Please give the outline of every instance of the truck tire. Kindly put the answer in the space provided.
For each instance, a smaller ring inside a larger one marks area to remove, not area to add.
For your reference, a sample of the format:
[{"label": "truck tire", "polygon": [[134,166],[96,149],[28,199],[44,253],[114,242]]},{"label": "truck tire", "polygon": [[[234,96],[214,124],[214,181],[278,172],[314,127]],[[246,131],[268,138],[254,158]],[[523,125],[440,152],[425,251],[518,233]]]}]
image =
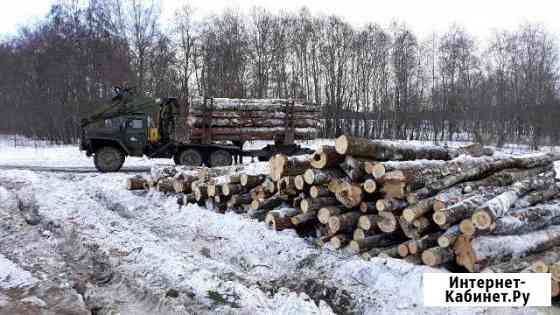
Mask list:
[{"label": "truck tire", "polygon": [[233,161],[233,157],[231,153],[225,150],[218,150],[211,152],[209,161],[210,167],[229,166],[231,166]]},{"label": "truck tire", "polygon": [[94,157],[94,163],[97,170],[104,173],[107,172],[116,172],[120,170],[125,160],[125,156],[121,149],[111,146],[105,146],[96,150]]},{"label": "truck tire", "polygon": [[201,153],[198,150],[194,149],[185,149],[187,150],[180,151],[176,156],[174,159],[176,164],[180,165],[193,166],[201,166],[203,162],[203,158]]}]

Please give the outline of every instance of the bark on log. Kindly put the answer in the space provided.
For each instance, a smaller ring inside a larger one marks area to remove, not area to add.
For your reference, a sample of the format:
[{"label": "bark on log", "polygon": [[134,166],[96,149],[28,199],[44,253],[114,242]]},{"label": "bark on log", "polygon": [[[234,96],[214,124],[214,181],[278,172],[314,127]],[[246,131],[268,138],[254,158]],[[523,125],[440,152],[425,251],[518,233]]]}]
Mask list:
[{"label": "bark on log", "polygon": [[278,191],[285,194],[291,195],[293,196],[298,194],[298,189],[296,188],[295,181],[295,176],[288,176],[281,178],[277,183],[277,191]]},{"label": "bark on log", "polygon": [[238,183],[237,184],[233,183],[227,183],[222,185],[222,194],[225,196],[231,196],[237,194],[239,194],[245,192],[245,187]]},{"label": "bark on log", "polygon": [[539,178],[529,178],[515,183],[505,192],[488,201],[482,206],[476,210],[472,217],[473,222],[478,230],[487,230],[495,222],[497,218],[502,217],[507,213],[515,202],[522,196],[533,190],[546,188],[554,184],[553,172]]},{"label": "bark on log", "polygon": [[560,248],[554,247],[550,249],[540,253],[530,255],[523,257],[518,257],[504,262],[491,265],[481,270],[482,273],[519,273],[532,271],[531,270],[534,263],[540,260],[545,256],[552,255],[558,255],[560,252]]},{"label": "bark on log", "polygon": [[243,193],[245,194],[234,195],[231,197],[227,204],[228,208],[231,209],[237,208],[241,206],[246,204],[250,204],[252,201],[251,194],[249,193]]},{"label": "bark on log", "polygon": [[337,233],[343,231],[353,231],[357,227],[358,221],[361,215],[360,211],[352,211],[354,212],[349,212],[336,216],[331,216],[328,221],[329,229],[331,233]]},{"label": "bark on log", "polygon": [[344,155],[337,154],[335,147],[331,146],[321,146],[313,155],[311,159],[311,166],[317,169],[333,168],[337,166],[344,161]]},{"label": "bark on log", "polygon": [[402,215],[405,220],[410,223],[411,223],[416,219],[422,216],[423,216],[429,212],[432,211],[435,198],[429,198],[427,199],[421,200],[420,202],[403,210],[403,214]]},{"label": "bark on log", "polygon": [[290,218],[300,213],[299,210],[292,208],[282,208],[277,210],[273,210],[268,213],[265,218],[265,223],[272,229],[278,231],[291,228],[293,227],[293,225]]},{"label": "bark on log", "polygon": [[469,198],[463,200],[455,204],[448,208],[438,211],[434,212],[432,217],[434,222],[440,226],[449,225],[454,224],[466,218],[470,218],[477,208],[478,208],[491,198],[491,196],[480,194],[482,195],[476,195]]},{"label": "bark on log", "polygon": [[454,225],[446,230],[438,239],[437,242],[439,246],[440,247],[444,248],[451,247],[453,246],[457,238],[460,236],[461,232],[459,225]]},{"label": "bark on log", "polygon": [[299,214],[295,216],[291,217],[291,221],[294,226],[298,227],[302,225],[307,224],[315,223],[317,220],[317,212],[315,211],[310,211],[308,212]]},{"label": "bark on log", "polygon": [[521,168],[528,169],[550,165],[554,161],[560,159],[560,154],[542,154],[523,157],[515,157],[502,159],[488,158],[481,158],[471,159],[470,163],[474,165],[459,173],[449,175],[439,180],[429,183],[423,188],[418,190],[409,196],[414,199],[420,200],[434,195],[440,191],[462,182],[470,180],[474,180],[486,177],[496,172],[510,168]]},{"label": "bark on log", "polygon": [[337,202],[336,198],[330,197],[322,197],[320,198],[307,198],[301,201],[300,206],[301,210],[305,213],[311,211],[319,211],[319,209],[329,206],[333,206],[337,204]]},{"label": "bark on log", "polygon": [[460,235],[455,245],[455,251],[458,256],[457,263],[463,266],[471,272],[477,272],[489,265],[504,261],[516,256],[522,257],[533,253],[540,252],[553,247],[560,245],[560,226],[550,226],[543,230],[538,231],[516,236],[481,236],[471,240]]},{"label": "bark on log", "polygon": [[276,194],[263,201],[254,200],[251,204],[251,208],[254,210],[260,209],[263,210],[271,210],[281,205],[284,200],[283,199],[280,194]]},{"label": "bark on log", "polygon": [[499,218],[495,223],[492,229],[490,229],[491,233],[495,235],[513,235],[522,234],[538,230],[553,224],[557,224],[560,223],[560,202],[556,202],[557,203],[543,205],[539,205],[527,208],[511,210],[509,215]]},{"label": "bark on log", "polygon": [[358,222],[358,227],[366,231],[378,229],[378,222],[382,220],[380,216],[378,215],[361,215]]},{"label": "bark on log", "polygon": [[310,162],[306,160],[290,159],[285,155],[281,154],[277,154],[269,161],[271,178],[275,181],[279,180],[285,176],[294,176],[302,174],[311,167]]},{"label": "bark on log", "polygon": [[333,196],[331,192],[329,191],[327,187],[321,186],[313,186],[309,188],[309,193],[312,198],[326,197]]},{"label": "bark on log", "polygon": [[141,177],[132,177],[127,179],[127,189],[130,190],[144,190],[146,185],[147,185],[147,180]]},{"label": "bark on log", "polygon": [[430,160],[450,160],[456,156],[449,153],[455,150],[440,147],[427,145],[418,146],[400,142],[373,140],[348,136],[344,135],[336,139],[335,144],[336,151],[340,154],[369,158],[380,161],[384,161],[391,160],[396,161],[425,159]]},{"label": "bark on log", "polygon": [[[244,141],[257,140],[273,140],[277,135],[286,133],[287,129],[283,127],[275,127],[267,128],[264,127],[260,128],[212,128],[208,130],[204,128],[196,128],[190,129],[190,139],[200,139],[210,132],[212,139],[218,141],[231,141],[240,140]],[[314,128],[294,128],[293,131],[294,139],[314,139],[318,134],[318,129]]]},{"label": "bark on log", "polygon": [[353,240],[360,240],[366,238],[366,237],[378,234],[375,230],[364,230],[360,228],[358,228],[354,230],[353,235]]},{"label": "bark on log", "polygon": [[495,173],[485,178],[476,181],[464,182],[456,186],[461,189],[466,193],[469,193],[482,187],[498,187],[507,186],[526,178],[535,176],[542,173],[549,171],[553,168],[553,164],[549,164],[544,166],[528,169],[522,169],[518,168],[510,169],[505,169]]},{"label": "bark on log", "polygon": [[175,192],[175,190],[173,186],[173,179],[171,178],[161,178],[157,183],[156,187],[157,191],[162,192]]},{"label": "bark on log", "polygon": [[548,188],[544,190],[539,190],[531,192],[525,196],[518,199],[513,206],[515,208],[524,208],[553,199],[560,198],[560,183],[556,183]]},{"label": "bark on log", "polygon": [[242,174],[240,180],[240,184],[245,187],[249,189],[251,189],[261,184],[265,180],[266,176],[264,175],[252,175]]},{"label": "bark on log", "polygon": [[309,185],[323,185],[328,184],[332,181],[337,179],[341,179],[346,177],[342,171],[338,169],[307,169],[303,175],[305,182]]},{"label": "bark on log", "polygon": [[350,241],[350,251],[355,254],[367,251],[373,248],[385,247],[396,244],[401,243],[403,239],[401,234],[397,233],[391,233],[387,234],[379,234],[370,236],[360,240],[354,240]]},{"label": "bark on log", "polygon": [[339,167],[345,172],[349,179],[353,182],[359,182],[363,181],[366,174],[364,167],[364,163],[356,158],[347,155],[343,163],[340,163]]},{"label": "bark on log", "polygon": [[408,246],[410,254],[418,254],[429,248],[436,246],[438,242],[438,238],[439,238],[441,234],[440,232],[436,232],[425,236],[419,239],[410,241],[408,244]]},{"label": "bark on log", "polygon": [[397,212],[404,209],[408,206],[407,202],[406,202],[402,200],[390,198],[387,198],[383,199],[379,199],[376,203],[376,207],[379,212]]}]

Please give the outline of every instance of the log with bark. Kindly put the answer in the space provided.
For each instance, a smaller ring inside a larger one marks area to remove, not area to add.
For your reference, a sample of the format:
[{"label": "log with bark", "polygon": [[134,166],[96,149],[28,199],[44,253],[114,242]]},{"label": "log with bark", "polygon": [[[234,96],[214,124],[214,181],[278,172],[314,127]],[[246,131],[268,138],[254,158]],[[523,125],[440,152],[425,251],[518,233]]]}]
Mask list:
[{"label": "log with bark", "polygon": [[334,168],[344,161],[344,155],[337,154],[335,147],[331,146],[322,146],[316,150],[311,159],[311,166],[317,169]]},{"label": "log with bark", "polygon": [[463,266],[471,272],[477,272],[490,265],[505,261],[514,257],[521,257],[546,250],[555,246],[560,245],[560,226],[550,226],[545,229],[521,235],[509,236],[481,236],[470,240],[468,237],[460,236],[453,247],[457,256],[457,263]]},{"label": "log with bark", "polygon": [[337,233],[343,231],[349,232],[354,230],[357,226],[361,213],[358,211],[349,212],[335,216],[331,216],[328,221],[329,229],[331,233]]},{"label": "log with bark", "polygon": [[294,158],[290,159],[286,155],[280,154],[276,154],[269,162],[270,168],[270,172],[272,180],[276,181],[280,180],[283,176],[294,176],[302,174],[308,169],[310,168],[310,161],[306,160],[299,160]]},{"label": "log with bark", "polygon": [[274,230],[279,231],[286,229],[292,228],[293,226],[291,219],[293,217],[300,213],[299,209],[291,208],[280,208],[282,209],[274,210],[268,212],[265,218],[265,222],[270,228]]},{"label": "log with bark", "polygon": [[428,145],[415,145],[403,142],[375,140],[371,140],[363,138],[358,138],[344,135],[336,139],[335,146],[336,150],[340,154],[369,158],[380,161],[386,161],[391,160],[395,161],[414,160],[450,160],[462,154],[467,154],[475,156],[481,156],[485,153],[490,152],[483,152],[470,146],[459,148],[450,148]]},{"label": "log with bark", "polygon": [[363,199],[363,191],[360,185],[351,183],[343,183],[335,194],[336,198],[341,204],[347,208],[355,208],[359,206]]},{"label": "log with bark", "polygon": [[502,217],[508,212],[516,201],[522,196],[533,190],[543,189],[554,184],[554,171],[538,178],[532,177],[515,183],[505,192],[491,199],[476,210],[472,217],[473,222],[477,229],[484,230],[489,229],[496,220],[497,218]]},{"label": "log with bark", "polygon": [[367,251],[373,248],[385,247],[403,242],[403,238],[402,234],[398,233],[388,233],[386,234],[379,234],[366,237],[360,240],[352,240],[349,245],[351,253],[357,254],[362,252]]},{"label": "log with bark", "polygon": [[145,188],[147,185],[147,180],[139,176],[135,176],[135,177],[128,178],[127,181],[126,186],[128,190],[145,190]]}]

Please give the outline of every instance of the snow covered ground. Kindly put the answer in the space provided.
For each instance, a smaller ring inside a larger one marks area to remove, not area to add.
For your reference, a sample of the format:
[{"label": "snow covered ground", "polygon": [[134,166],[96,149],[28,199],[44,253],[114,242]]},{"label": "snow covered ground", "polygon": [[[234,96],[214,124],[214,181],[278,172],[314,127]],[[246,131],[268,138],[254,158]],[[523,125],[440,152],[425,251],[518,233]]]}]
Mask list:
[{"label": "snow covered ground", "polygon": [[[375,259],[369,261],[316,247],[309,241],[299,237],[292,231],[272,232],[264,224],[233,213],[218,214],[197,206],[178,207],[174,196],[153,192],[133,192],[125,189],[124,182],[131,174],[148,172],[152,165],[173,163],[169,160],[127,159],[125,166],[130,173],[100,174],[95,172],[91,161],[74,146],[15,146],[0,142],[0,314],[62,314],[253,314],[453,314],[492,313],[525,314],[539,310],[513,309],[422,308],[422,273],[427,272],[446,272],[391,259]],[[244,166],[254,172],[266,169],[266,163],[255,163]],[[323,140],[305,144],[310,147],[330,142]]]}]

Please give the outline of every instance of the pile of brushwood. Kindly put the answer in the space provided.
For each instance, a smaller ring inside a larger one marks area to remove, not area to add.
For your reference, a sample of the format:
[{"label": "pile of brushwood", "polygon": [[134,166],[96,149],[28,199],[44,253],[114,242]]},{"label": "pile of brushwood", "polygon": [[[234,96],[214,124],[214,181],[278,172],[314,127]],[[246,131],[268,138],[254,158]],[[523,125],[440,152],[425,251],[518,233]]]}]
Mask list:
[{"label": "pile of brushwood", "polygon": [[560,159],[560,154],[547,153],[518,156],[496,155],[492,150],[476,144],[455,148],[381,141],[342,136],[336,140],[335,146],[323,146],[309,159],[304,160],[278,155],[271,158],[269,174],[252,175],[242,174],[227,176],[227,180],[218,181],[207,173],[195,176],[179,173],[171,177],[160,177],[157,182],[138,178],[129,179],[129,189],[144,189],[152,185],[161,191],[179,193],[179,204],[197,203],[217,212],[235,211],[265,222],[274,230],[294,229],[303,235],[312,236],[318,244],[334,249],[344,249],[349,253],[358,254],[367,259],[378,256],[400,258],[412,263],[446,267],[454,271],[485,272],[550,272],[552,276],[552,295],[557,296],[560,292],[560,202],[560,184],[556,179],[553,162]]}]

